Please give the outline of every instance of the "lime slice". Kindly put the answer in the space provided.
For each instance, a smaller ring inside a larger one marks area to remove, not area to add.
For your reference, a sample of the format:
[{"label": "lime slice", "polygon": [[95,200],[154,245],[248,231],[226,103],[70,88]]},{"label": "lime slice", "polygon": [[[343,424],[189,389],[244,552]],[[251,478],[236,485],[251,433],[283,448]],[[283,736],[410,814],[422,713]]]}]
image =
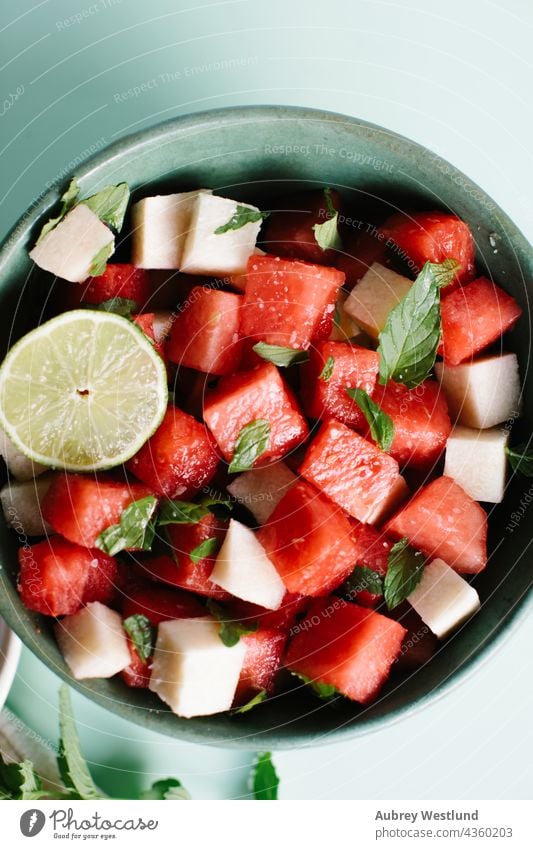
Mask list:
[{"label": "lime slice", "polygon": [[91,471],[119,465],[134,455],[158,427],[166,411],[168,394],[165,365],[146,336],[135,324],[115,314],[93,310],[73,310],[65,313],[41,325],[18,341],[8,353],[0,369],[0,423],[16,446],[29,458],[45,465],[72,471]]}]

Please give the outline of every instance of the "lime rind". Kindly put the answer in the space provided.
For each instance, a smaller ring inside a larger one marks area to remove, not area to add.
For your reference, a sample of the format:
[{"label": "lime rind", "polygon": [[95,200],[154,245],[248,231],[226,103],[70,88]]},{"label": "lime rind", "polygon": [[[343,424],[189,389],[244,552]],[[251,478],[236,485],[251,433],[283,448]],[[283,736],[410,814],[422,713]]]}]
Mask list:
[{"label": "lime rind", "polygon": [[166,411],[168,399],[166,367],[150,341],[138,326],[123,317],[107,312],[83,309],[66,312],[32,330],[11,348],[0,368],[0,424],[17,448],[31,460],[50,467],[82,472],[95,471],[120,465],[132,457],[157,429]]}]

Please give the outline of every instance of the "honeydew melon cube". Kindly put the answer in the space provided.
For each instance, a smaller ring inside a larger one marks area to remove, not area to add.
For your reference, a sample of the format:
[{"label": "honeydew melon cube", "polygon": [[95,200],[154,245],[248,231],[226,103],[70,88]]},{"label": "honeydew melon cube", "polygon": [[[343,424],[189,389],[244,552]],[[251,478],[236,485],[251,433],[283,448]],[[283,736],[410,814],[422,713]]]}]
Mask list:
[{"label": "honeydew melon cube", "polygon": [[4,431],[0,429],[0,454],[3,458],[10,474],[18,481],[29,481],[47,471],[47,467],[28,458],[18,449]]},{"label": "honeydew melon cube", "polygon": [[352,290],[345,301],[344,308],[346,312],[364,332],[376,340],[385,326],[389,313],[405,296],[412,286],[411,280],[378,263],[374,263]]},{"label": "honeydew melon cube", "polygon": [[30,481],[7,483],[0,491],[0,500],[7,524],[15,530],[19,535],[38,536],[53,532],[51,527],[42,517],[41,505],[53,479],[53,475],[46,475]]},{"label": "honeydew melon cube", "polygon": [[272,610],[279,609],[286,589],[275,567],[269,559],[253,531],[237,521],[232,519],[216,560],[215,566],[210,576],[210,580],[236,597]]},{"label": "honeydew melon cube", "polygon": [[340,341],[345,342],[349,340],[361,346],[367,346],[370,341],[368,336],[359,326],[347,312],[345,308],[346,299],[348,297],[346,293],[341,291],[337,299],[336,308],[337,318],[333,325],[329,339],[332,341]]},{"label": "honeydew melon cube", "polygon": [[385,499],[375,504],[373,509],[369,511],[363,520],[367,524],[381,524],[395,512],[399,509],[402,503],[408,500],[410,493],[409,487],[402,475],[398,475],[387,495]]},{"label": "honeydew melon cube", "polygon": [[446,449],[444,475],[453,478],[474,500],[492,503],[499,503],[503,500],[505,488],[507,467],[506,447],[509,440],[509,432],[499,428],[479,430],[456,425],[448,439]]},{"label": "honeydew melon cube", "polygon": [[234,698],[247,647],[242,639],[232,647],[225,646],[219,637],[220,624],[210,617],[196,619],[185,619],[162,622],[158,627],[158,635],[154,654],[149,688],[154,692],[179,716],[187,718],[218,713],[230,709]]},{"label": "honeydew melon cube", "polygon": [[476,612],[480,605],[479,597],[475,589],[453,569],[441,559],[436,559],[425,566],[420,582],[407,599],[423,621],[438,638],[442,639],[456,629],[472,615]]},{"label": "honeydew melon cube", "polygon": [[112,232],[89,207],[81,203],[68,212],[55,228],[47,233],[30,252],[30,257],[41,268],[67,281],[81,283],[89,277],[94,260],[105,247],[109,246],[109,256],[114,251],[114,238]]},{"label": "honeydew melon cube", "polygon": [[490,428],[507,420],[516,418],[519,414],[521,391],[517,356],[512,353],[481,358],[469,363],[452,366],[440,362],[435,365],[435,371],[444,391],[452,420],[462,425],[478,429]]},{"label": "honeydew melon cube", "polygon": [[213,276],[235,275],[245,267],[248,259],[253,253],[262,220],[248,223],[238,229],[218,234],[214,231],[228,223],[237,211],[237,206],[242,206],[259,213],[257,208],[248,204],[242,204],[230,199],[213,195],[199,194],[194,204],[190,225],[190,229],[185,242],[181,266],[181,271],[191,274],[203,274]]},{"label": "honeydew melon cube", "polygon": [[183,249],[190,225],[192,211],[198,195],[203,192],[210,194],[210,190],[200,189],[195,191],[145,197],[132,206],[133,241],[132,250],[132,262],[136,267],[152,269],[179,269],[182,258]]},{"label": "honeydew melon cube", "polygon": [[292,472],[284,462],[280,461],[267,466],[245,472],[234,479],[227,487],[231,495],[239,502],[248,508],[259,524],[263,524],[267,521],[277,505],[281,500],[290,486],[297,480],[297,476]]},{"label": "honeydew melon cube", "polygon": [[129,665],[131,661],[127,640],[120,614],[100,602],[92,602],[74,614],[63,618],[56,624],[55,631],[57,641],[67,664],[76,680],[91,678],[110,678]]}]

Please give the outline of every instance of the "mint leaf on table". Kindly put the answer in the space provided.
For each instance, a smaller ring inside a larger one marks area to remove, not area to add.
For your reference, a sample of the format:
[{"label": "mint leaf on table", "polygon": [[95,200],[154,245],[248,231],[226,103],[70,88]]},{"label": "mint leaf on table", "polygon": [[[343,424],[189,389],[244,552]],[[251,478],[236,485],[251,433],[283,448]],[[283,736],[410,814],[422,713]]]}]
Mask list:
[{"label": "mint leaf on table", "polygon": [[329,216],[325,222],[321,224],[316,224],[312,227],[315,236],[315,240],[323,251],[334,248],[338,249],[342,247],[342,242],[338,230],[338,212],[333,205],[331,198],[331,188],[324,188],[324,194],[328,216]]},{"label": "mint leaf on table", "polygon": [[343,584],[341,589],[344,594],[366,591],[374,595],[383,595],[384,588],[383,581],[383,577],[373,570],[367,567],[360,566],[356,566],[350,575]]},{"label": "mint leaf on table", "polygon": [[140,794],[140,799],[145,800],[190,800],[191,796],[183,786],[179,780],[171,778],[156,781],[149,790]]},{"label": "mint leaf on table", "polygon": [[150,550],[155,534],[155,527],[151,520],[157,504],[157,499],[153,496],[148,496],[133,502],[123,510],[118,524],[112,525],[100,533],[96,540],[95,546],[108,554],[113,556],[125,549]]},{"label": "mint leaf on table", "polygon": [[303,674],[295,672],[291,673],[301,680],[304,684],[308,685],[319,698],[327,700],[339,694],[339,692],[335,686],[316,680],[314,680]]},{"label": "mint leaf on table", "polygon": [[211,556],[217,552],[219,545],[219,541],[217,537],[212,537],[203,541],[197,546],[189,552],[189,556],[194,565],[204,558]]},{"label": "mint leaf on table", "polygon": [[238,204],[236,210],[229,220],[225,224],[218,227],[214,230],[215,235],[223,234],[229,231],[240,229],[250,223],[255,223],[264,219],[271,213],[267,212],[262,212],[244,205]]},{"label": "mint leaf on table", "polygon": [[307,352],[303,350],[268,344],[263,342],[258,342],[253,347],[254,352],[265,360],[270,362],[279,367],[288,367],[305,362],[309,360],[309,356]]},{"label": "mint leaf on table", "polygon": [[228,647],[232,647],[238,643],[241,637],[254,632],[258,630],[259,622],[254,622],[245,624],[241,622],[228,618],[226,612],[223,607],[212,599],[208,599],[206,607],[211,614],[220,623],[219,636],[224,645]]},{"label": "mint leaf on table", "polygon": [[505,451],[512,469],[526,477],[533,477],[533,449],[524,443],[511,447],[506,447]]},{"label": "mint leaf on table", "polygon": [[78,198],[80,189],[75,178],[73,178],[70,183],[67,189],[60,198],[61,203],[61,207],[59,215],[48,220],[42,228],[36,242],[37,245],[43,239],[46,234],[55,228],[76,203]]},{"label": "mint leaf on table", "polygon": [[366,391],[360,388],[351,388],[347,387],[346,391],[350,398],[354,400],[364,416],[369,426],[372,437],[378,446],[382,450],[386,452],[390,450],[394,437],[394,425],[390,416],[382,410],[380,406],[372,400]]},{"label": "mint leaf on table", "polygon": [[239,433],[235,443],[233,457],[229,466],[228,471],[231,473],[247,471],[252,468],[255,462],[265,451],[268,447],[271,429],[269,421],[264,419],[257,419],[244,426]]},{"label": "mint leaf on table", "polygon": [[407,538],[403,538],[392,547],[389,553],[387,571],[384,581],[384,596],[387,607],[391,610],[403,602],[415,589],[421,579],[426,560],[421,553],[409,547]]},{"label": "mint leaf on table", "polygon": [[80,748],[79,739],[73,714],[69,690],[66,685],[61,685],[59,693],[59,705],[60,715],[59,719],[60,733],[59,752],[57,760],[60,774],[65,786],[72,792],[70,798],[75,798],[83,800],[98,800],[106,798],[95,786]]},{"label": "mint leaf on table", "polygon": [[123,627],[130,638],[134,648],[141,659],[145,664],[153,654],[156,629],[148,618],[142,614],[134,614],[123,620]]},{"label": "mint leaf on table", "polygon": [[112,228],[117,232],[121,231],[130,195],[130,191],[127,183],[124,182],[114,186],[109,186],[103,189],[99,192],[81,201],[84,205],[88,206],[101,221]]},{"label": "mint leaf on table", "polygon": [[130,299],[115,297],[94,305],[89,305],[89,308],[92,309],[109,312],[116,314],[131,320],[133,314],[138,313],[138,306],[136,301]]},{"label": "mint leaf on table", "polygon": [[452,281],[460,265],[453,259],[447,259],[443,263],[437,264],[426,262],[407,294],[389,313],[385,326],[379,335],[378,353],[380,357],[379,381],[382,385],[393,379],[411,389],[416,387],[428,377],[434,365],[441,334],[440,301],[440,289]]},{"label": "mint leaf on table", "polygon": [[255,800],[278,800],[279,779],[272,760],[271,753],[267,752],[258,754],[252,768],[250,779],[250,786]]},{"label": "mint leaf on table", "polygon": [[241,706],[231,711],[231,713],[236,715],[243,714],[248,712],[258,705],[265,701],[268,697],[267,691],[263,689],[254,695],[248,702]]},{"label": "mint leaf on table", "polygon": [[335,364],[335,360],[333,356],[329,355],[326,361],[322,370],[318,376],[318,379],[328,383],[332,376],[334,370]]},{"label": "mint leaf on table", "polygon": [[0,800],[30,800],[39,799],[47,795],[42,789],[39,776],[35,773],[33,764],[30,760],[25,760],[19,763],[6,763],[0,752]]}]

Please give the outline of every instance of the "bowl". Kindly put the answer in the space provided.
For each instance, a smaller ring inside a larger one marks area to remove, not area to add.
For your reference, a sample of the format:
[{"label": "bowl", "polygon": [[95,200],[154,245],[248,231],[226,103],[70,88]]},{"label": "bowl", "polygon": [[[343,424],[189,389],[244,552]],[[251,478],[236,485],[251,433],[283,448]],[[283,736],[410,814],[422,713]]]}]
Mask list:
[{"label": "bowl", "polygon": [[21,652],[21,643],[17,636],[9,628],[5,622],[0,618],[0,709],[2,708],[6,700],[16,674]]},{"label": "bowl", "polygon": [[[289,190],[333,186],[341,190],[356,216],[358,207],[377,201],[391,212],[407,207],[450,210],[468,222],[475,236],[479,269],[510,291],[525,312],[507,345],[518,354],[524,385],[523,414],[527,422],[532,420],[533,386],[530,371],[530,298],[533,294],[533,256],[529,244],[511,221],[483,191],[458,170],[427,149],[384,128],[338,114],[298,108],[273,106],[224,109],[171,120],[119,141],[79,167],[76,173],[85,195],[109,184],[127,180],[135,196],[205,186],[243,201],[257,201]],[[507,632],[524,617],[532,601],[525,599],[531,584],[530,523],[522,520],[533,495],[526,480],[513,476],[504,503],[490,510],[490,566],[473,581],[483,601],[481,611],[441,647],[431,661],[400,681],[393,677],[375,703],[364,708],[341,700],[326,705],[298,687],[241,716],[220,715],[186,720],[177,718],[151,693],[129,689],[118,680],[73,681],[57,648],[49,623],[24,608],[16,592],[17,548],[21,541],[0,523],[0,612],[19,637],[45,664],[88,698],[120,716],[163,734],[200,743],[252,749],[282,748],[332,742],[375,730],[427,706],[473,672],[482,659],[495,650]],[[47,219],[70,174],[37,198],[14,228],[0,252],[0,317],[6,350],[15,337],[37,323],[47,296],[26,253],[42,221]]]}]

